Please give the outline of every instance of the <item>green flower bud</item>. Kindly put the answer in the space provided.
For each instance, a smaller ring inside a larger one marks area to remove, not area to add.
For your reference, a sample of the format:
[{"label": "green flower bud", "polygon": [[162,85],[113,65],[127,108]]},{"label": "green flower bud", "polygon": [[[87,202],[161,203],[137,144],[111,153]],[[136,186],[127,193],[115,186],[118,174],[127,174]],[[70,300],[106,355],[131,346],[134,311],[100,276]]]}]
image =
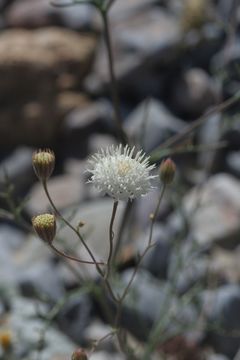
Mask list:
[{"label": "green flower bud", "polygon": [[55,156],[53,152],[49,149],[45,149],[47,150],[39,150],[33,153],[32,160],[33,167],[37,177],[38,177],[40,181],[46,181],[51,175],[54,169],[55,165]]},{"label": "green flower bud", "polygon": [[32,224],[34,229],[40,238],[46,242],[50,244],[52,243],[55,237],[56,233],[56,219],[54,215],[50,214],[42,214],[37,216],[32,219]]}]

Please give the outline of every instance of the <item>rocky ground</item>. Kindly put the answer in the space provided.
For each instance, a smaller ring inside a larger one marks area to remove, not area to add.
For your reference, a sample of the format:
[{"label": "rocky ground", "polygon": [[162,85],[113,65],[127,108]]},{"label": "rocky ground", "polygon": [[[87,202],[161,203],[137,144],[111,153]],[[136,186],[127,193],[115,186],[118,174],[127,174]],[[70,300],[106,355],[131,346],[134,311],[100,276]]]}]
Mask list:
[{"label": "rocky ground", "polygon": [[[121,112],[127,134],[158,162],[169,153],[177,164],[176,180],[165,194],[153,235],[156,245],[145,257],[122,312],[121,323],[129,332],[133,346],[142,349],[156,321],[161,324],[156,350],[148,360],[240,360],[240,137],[239,102],[236,95],[240,89],[240,7],[236,0],[116,0],[109,13],[117,82],[121,100]],[[103,259],[107,256],[108,245],[106,241],[112,204],[111,199],[101,196],[88,184],[85,170],[88,156],[99,149],[118,142],[113,121],[113,108],[110,95],[108,66],[101,19],[94,8],[88,5],[57,9],[50,5],[48,0],[0,0],[0,217],[0,360],[70,360],[73,350],[80,346],[89,350],[93,341],[102,337],[112,329],[101,312],[98,302],[89,291],[86,284],[79,288],[78,276],[88,278],[91,283],[97,281],[97,274],[91,266],[76,267],[59,259],[32,233],[30,217],[50,209],[49,203],[32,169],[32,153],[34,149],[48,147],[54,150],[56,157],[56,168],[49,182],[49,190],[58,208],[76,224],[80,220],[85,221],[84,234],[97,257]],[[134,270],[137,256],[145,247],[149,226],[149,214],[153,211],[158,191],[157,187],[147,196],[134,202],[133,213],[128,224],[131,230],[124,233],[119,266],[119,283],[125,284]],[[109,338],[98,346],[90,360],[124,360],[113,339]],[[219,104],[235,96],[235,103],[222,111],[214,111],[191,132],[171,145],[168,141],[172,136],[180,134],[198,118]],[[81,255],[83,250],[70,231],[59,222],[58,243]],[[116,229],[120,227],[125,205],[121,202],[116,221]],[[162,144],[161,154],[153,151]]]}]

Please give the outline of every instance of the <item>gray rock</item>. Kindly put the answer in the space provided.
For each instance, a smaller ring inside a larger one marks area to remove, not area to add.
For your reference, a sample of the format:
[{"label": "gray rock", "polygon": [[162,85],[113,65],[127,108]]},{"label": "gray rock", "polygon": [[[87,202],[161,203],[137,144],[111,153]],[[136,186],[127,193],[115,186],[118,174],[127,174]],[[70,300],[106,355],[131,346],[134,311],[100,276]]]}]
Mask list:
[{"label": "gray rock", "polygon": [[[145,82],[139,82],[139,76],[141,73],[141,79],[148,77],[156,64],[165,64],[173,58],[177,56],[176,46],[180,40],[180,33],[178,24],[176,20],[171,14],[156,6],[151,6],[151,2],[148,2],[143,12],[136,10],[132,7],[131,12],[127,7],[127,12],[117,15],[117,4],[115,15],[111,24],[111,33],[115,62],[116,76],[127,93],[132,94],[133,90],[140,94],[146,93],[148,89],[145,89]],[[89,91],[96,92],[102,92],[109,80],[104,44],[101,44],[97,53],[93,73],[88,76],[86,84]],[[155,78],[153,73],[151,79],[154,83],[155,87],[159,88],[159,73],[155,69]],[[125,8],[125,5],[118,4],[119,7]],[[149,84],[152,88],[154,84]],[[135,8],[140,7],[138,4]],[[112,10],[114,12],[114,6]]]},{"label": "gray rock", "polygon": [[[81,228],[81,232],[92,252],[98,261],[106,261],[109,250],[109,235],[108,233],[113,204],[113,200],[109,198],[100,198],[82,204],[76,209],[66,211],[64,215],[71,218],[71,222],[75,227],[81,220],[86,224]],[[67,239],[67,243],[70,249],[74,249],[73,253],[82,259],[91,260],[89,255],[75,235],[72,230],[64,226],[59,233],[62,239]],[[95,266],[91,265],[83,264],[79,268],[80,272],[86,276],[96,276],[96,271]],[[124,205],[124,203],[120,201],[115,220],[114,231],[117,235],[120,223]]]},{"label": "gray rock", "polygon": [[26,190],[33,182],[35,178],[32,168],[32,149],[25,147],[20,147],[13,152],[6,158],[0,163],[0,191],[4,191],[4,184],[13,185],[16,194],[20,193]]},{"label": "gray rock", "polygon": [[205,307],[207,312],[208,318],[209,330],[207,338],[209,344],[210,344],[214,347],[216,351],[232,358],[235,356],[240,346],[240,321],[239,317],[240,311],[240,287],[237,285],[226,285],[212,292],[205,298],[206,305]]},{"label": "gray rock", "polygon": [[40,298],[41,299],[46,299],[50,302],[55,303],[65,295],[65,290],[58,272],[57,265],[52,264],[48,261],[38,261],[35,265],[31,265],[31,271],[29,271],[29,266],[25,271],[23,270],[18,276],[18,282],[21,292],[23,296]]},{"label": "gray rock", "polygon": [[16,0],[6,13],[6,22],[9,27],[32,28],[37,28],[45,26],[57,26],[61,25],[72,29],[85,30],[92,30],[97,28],[95,19],[94,10],[91,6],[84,5],[76,7],[70,7],[60,10],[51,6],[48,0]]},{"label": "gray rock", "polygon": [[229,360],[229,358],[221,354],[210,354],[212,355],[207,355],[206,360]]},{"label": "gray rock", "polygon": [[226,164],[227,168],[230,173],[238,178],[240,178],[240,151],[236,151],[234,152],[230,152],[226,157]]},{"label": "gray rock", "polygon": [[[147,270],[153,275],[160,279],[164,279],[166,278],[169,261],[171,249],[171,236],[169,232],[165,227],[160,225],[154,227],[152,242],[156,245],[151,249],[150,249],[144,258],[142,262],[141,267]],[[142,238],[138,239],[137,244],[139,248],[143,248],[138,250],[140,254],[146,246],[148,240],[149,230]]]},{"label": "gray rock", "polygon": [[175,109],[186,116],[197,117],[207,110],[207,108],[215,104],[218,98],[218,90],[216,85],[205,71],[199,68],[191,68],[185,72],[182,76],[176,80],[175,84],[173,84],[172,104]]},{"label": "gray rock", "polygon": [[[153,278],[150,274],[143,270],[139,270],[133,282],[124,304],[121,321],[123,327],[125,327],[139,339],[144,340],[149,336],[149,332],[153,329],[154,325],[158,325],[161,323],[162,332],[165,334],[172,335],[177,333],[181,328],[181,332],[187,333],[193,326],[197,316],[195,308],[189,304],[187,305],[179,299],[176,296],[174,291],[168,283],[163,283]],[[127,284],[132,275],[132,270],[127,270],[122,277],[123,283]]]},{"label": "gray rock", "polygon": [[83,294],[79,293],[74,296],[75,297],[70,298],[66,301],[64,305],[59,312],[57,318],[57,322],[60,328],[68,336],[75,342],[80,345],[84,343],[85,339],[85,331],[86,327],[90,324],[92,308],[92,303],[90,298],[87,294]]},{"label": "gray rock", "polygon": [[[12,307],[6,322],[9,329],[11,329],[14,339],[14,344],[13,351],[16,359],[31,359],[36,358],[37,354],[36,350],[39,346],[39,342],[41,337],[41,333],[45,327],[45,321],[38,318],[37,308],[42,312],[47,314],[46,308],[39,303],[15,295],[12,299]],[[69,358],[75,348],[75,345],[61,333],[50,326],[47,330],[43,344],[43,348],[41,351],[41,359],[43,360]]]},{"label": "gray rock", "polygon": [[89,152],[88,146],[88,142],[92,134],[112,130],[112,109],[111,104],[104,100],[93,103],[90,103],[83,107],[78,107],[74,109],[66,116],[61,129],[61,138],[64,145],[67,150],[67,154],[77,156],[83,158],[87,156]]},{"label": "gray rock", "polygon": [[[71,174],[63,174],[51,178],[48,182],[48,186],[49,192],[55,204],[58,209],[65,209],[76,204],[80,203],[85,197],[85,185],[79,176],[75,176]],[[43,188],[41,184],[37,182],[30,190],[28,194],[29,200],[26,206],[26,209],[32,217],[37,214],[45,212],[49,209],[51,209],[51,206],[44,192]]]},{"label": "gray rock", "polygon": [[185,124],[182,120],[174,117],[165,107],[162,103],[155,99],[149,99],[142,102],[126,120],[126,130],[130,136],[137,140],[139,140],[141,144],[143,149],[147,152],[152,150],[159,145],[170,136],[175,134],[179,132],[184,128]]},{"label": "gray rock", "polygon": [[91,355],[91,360],[125,360],[125,357],[123,355],[117,354],[110,354],[104,351],[97,351]]},{"label": "gray rock", "polygon": [[[221,127],[222,117],[218,114],[216,114],[210,117],[209,117],[207,121],[203,123],[198,132],[198,139],[199,143],[207,148],[212,146],[212,144],[219,142],[221,139]],[[199,165],[204,168],[208,170],[210,165],[211,167],[213,160],[217,159],[216,158],[215,155],[217,150],[213,151],[203,151],[199,153],[198,157]],[[218,164],[214,164],[215,167]]]},{"label": "gray rock", "polygon": [[238,244],[240,227],[239,219],[240,207],[240,183],[234,178],[226,174],[217,174],[219,175],[212,176],[205,184],[190,191],[183,199],[183,207],[185,212],[185,216],[188,221],[192,236],[200,245],[210,247],[216,243],[229,248],[234,245]]},{"label": "gray rock", "polygon": [[19,250],[23,244],[25,239],[25,234],[18,230],[14,228],[7,225],[0,225],[0,245],[1,249],[0,254],[0,282],[2,286],[8,286],[6,287],[12,286],[12,287],[16,286],[17,282],[17,275],[18,273],[16,267],[16,260],[15,258]]}]

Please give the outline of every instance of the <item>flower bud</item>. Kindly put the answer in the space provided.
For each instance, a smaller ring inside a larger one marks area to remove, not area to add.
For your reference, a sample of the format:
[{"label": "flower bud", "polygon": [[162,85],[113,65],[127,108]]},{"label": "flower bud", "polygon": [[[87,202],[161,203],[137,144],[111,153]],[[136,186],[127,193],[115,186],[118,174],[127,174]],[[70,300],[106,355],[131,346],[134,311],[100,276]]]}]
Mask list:
[{"label": "flower bud", "polygon": [[1,331],[0,334],[0,344],[4,351],[6,351],[10,349],[12,345],[12,334],[8,331]]},{"label": "flower bud", "polygon": [[169,158],[163,161],[162,162],[160,166],[160,178],[164,185],[168,185],[172,183],[175,175],[176,170],[176,166],[174,162]]},{"label": "flower bud", "polygon": [[40,181],[46,181],[51,175],[54,169],[55,165],[55,156],[53,152],[49,149],[45,149],[47,150],[39,150],[33,153],[32,160],[33,167],[37,177],[38,177]]},{"label": "flower bud", "polygon": [[87,354],[86,353],[83,349],[79,348],[80,349],[75,350],[72,355],[71,360],[88,360]]},{"label": "flower bud", "polygon": [[37,216],[32,219],[32,224],[34,229],[40,238],[46,242],[50,244],[51,244],[55,237],[56,233],[56,219],[54,215],[50,214],[42,214]]}]

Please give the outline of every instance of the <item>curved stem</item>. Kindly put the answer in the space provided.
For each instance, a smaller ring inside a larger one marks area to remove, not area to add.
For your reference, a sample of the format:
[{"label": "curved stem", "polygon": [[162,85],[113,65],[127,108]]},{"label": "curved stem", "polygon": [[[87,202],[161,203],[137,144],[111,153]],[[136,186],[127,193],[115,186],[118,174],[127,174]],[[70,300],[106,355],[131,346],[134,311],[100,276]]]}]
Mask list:
[{"label": "curved stem", "polygon": [[[80,263],[87,264],[95,264],[94,262],[90,261],[88,261],[82,260],[78,258],[65,253],[65,252],[62,251],[56,248],[53,244],[49,244],[49,245],[51,248],[52,249],[59,255],[66,258]],[[99,263],[97,264],[101,264],[103,263]]]},{"label": "curved stem", "polygon": [[[104,280],[104,284],[109,293],[114,301],[117,302],[117,298],[114,294],[110,284],[107,279],[105,279],[104,273],[100,266],[101,265],[105,265],[105,264],[101,262],[97,262],[94,256],[88,246],[79,232],[79,231],[72,226],[70,222],[64,218],[56,207],[52,200],[47,187],[47,183],[43,181],[43,187],[47,197],[51,205],[55,212],[59,217],[68,227],[72,229],[72,230],[78,237],[88,252],[94,263],[98,272],[103,279]],[[53,250],[56,251],[56,249]],[[73,260],[73,259],[74,258],[70,259]]]},{"label": "curved stem", "polygon": [[92,252],[88,246],[79,232],[79,231],[76,230],[74,226],[73,227],[69,221],[68,223],[68,220],[64,218],[56,207],[50,195],[48,190],[46,181],[43,181],[42,184],[46,195],[51,205],[55,212],[59,217],[78,237],[90,256],[97,269],[97,270],[101,276],[103,276],[103,272],[99,265],[104,265],[104,263],[101,263],[97,262]]}]

